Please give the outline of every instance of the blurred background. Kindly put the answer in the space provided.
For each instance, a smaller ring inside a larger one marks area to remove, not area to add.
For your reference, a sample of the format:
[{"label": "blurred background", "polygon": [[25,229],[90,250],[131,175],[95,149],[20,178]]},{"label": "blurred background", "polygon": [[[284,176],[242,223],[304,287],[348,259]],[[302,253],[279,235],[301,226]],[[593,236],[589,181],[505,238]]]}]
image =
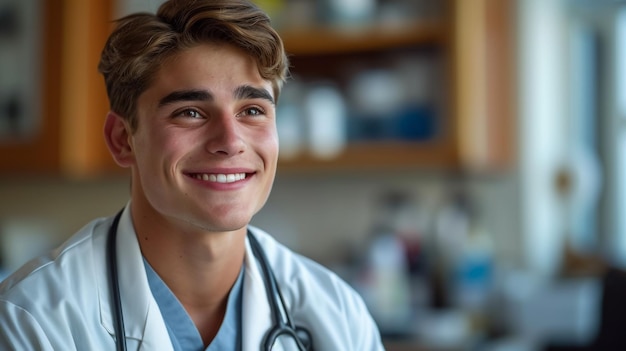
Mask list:
[{"label": "blurred background", "polygon": [[[388,350],[626,350],[619,326],[624,325],[625,307],[626,217],[621,214],[626,200],[626,2],[604,0],[258,0],[282,35],[291,59],[291,75],[278,104],[278,128],[281,140],[279,172],[268,204],[252,221],[290,247],[336,271],[361,293],[380,326]],[[129,175],[114,165],[103,141],[101,129],[108,107],[103,81],[95,69],[113,18],[136,11],[155,11],[161,0],[0,0],[0,280],[30,258],[62,242],[93,218],[112,215],[128,201]]]}]

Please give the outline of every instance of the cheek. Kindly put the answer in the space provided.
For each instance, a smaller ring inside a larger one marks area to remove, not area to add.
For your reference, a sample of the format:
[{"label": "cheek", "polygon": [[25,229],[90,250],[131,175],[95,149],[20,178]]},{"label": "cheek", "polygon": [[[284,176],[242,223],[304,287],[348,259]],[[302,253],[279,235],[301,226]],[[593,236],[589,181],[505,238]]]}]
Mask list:
[{"label": "cheek", "polygon": [[[254,140],[258,140],[255,145],[257,153],[263,161],[266,175],[264,183],[263,192],[269,193],[270,190],[274,181],[278,161],[279,143],[277,133],[275,128],[269,128],[256,135]],[[270,194],[266,194],[267,197]]]},{"label": "cheek", "polygon": [[269,128],[263,132],[263,136],[260,136],[258,140],[262,140],[261,151],[262,149],[269,159],[275,160],[278,158],[279,142],[276,127],[272,128]]},{"label": "cheek", "polygon": [[279,150],[279,143],[278,138],[276,134],[271,137],[267,138],[265,145],[263,147],[265,151],[265,163],[266,169],[269,175],[267,182],[266,191],[268,196],[273,184],[277,169]]},{"label": "cheek", "polygon": [[274,162],[274,163],[277,162],[279,150],[278,139],[276,138],[269,142],[268,142],[266,146],[268,155]]},{"label": "cheek", "polygon": [[182,143],[182,138],[177,138],[165,132],[149,131],[144,131],[137,136],[135,144],[136,146],[136,154],[139,156],[138,159],[143,160],[144,166],[152,169],[168,167],[162,163],[168,164],[177,158],[177,155],[181,153]]}]

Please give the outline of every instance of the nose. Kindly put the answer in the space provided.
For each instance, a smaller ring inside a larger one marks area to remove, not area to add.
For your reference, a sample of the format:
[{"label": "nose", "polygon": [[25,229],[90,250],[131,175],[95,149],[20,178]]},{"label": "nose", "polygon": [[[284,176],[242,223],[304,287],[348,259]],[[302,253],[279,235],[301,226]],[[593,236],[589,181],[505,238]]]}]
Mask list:
[{"label": "nose", "polygon": [[213,117],[207,125],[208,131],[207,130],[208,136],[206,146],[207,151],[213,154],[225,156],[231,156],[242,153],[245,149],[245,143],[242,134],[241,126],[239,125],[235,116],[224,114]]}]

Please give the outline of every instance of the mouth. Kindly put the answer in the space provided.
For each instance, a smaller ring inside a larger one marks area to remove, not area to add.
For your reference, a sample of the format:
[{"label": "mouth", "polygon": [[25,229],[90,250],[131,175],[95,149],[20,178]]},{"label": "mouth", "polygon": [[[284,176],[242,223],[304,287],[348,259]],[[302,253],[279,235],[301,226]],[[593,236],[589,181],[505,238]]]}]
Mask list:
[{"label": "mouth", "polygon": [[246,179],[247,175],[246,173],[230,173],[226,174],[218,173],[192,173],[194,174],[189,174],[189,176],[198,180],[211,182],[214,183],[232,183]]}]

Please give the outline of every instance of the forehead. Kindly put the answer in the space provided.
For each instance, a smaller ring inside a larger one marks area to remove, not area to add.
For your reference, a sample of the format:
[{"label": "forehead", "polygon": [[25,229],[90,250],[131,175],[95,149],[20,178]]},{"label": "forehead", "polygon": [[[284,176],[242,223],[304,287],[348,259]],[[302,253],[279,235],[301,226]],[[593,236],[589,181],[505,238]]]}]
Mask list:
[{"label": "forehead", "polygon": [[166,94],[176,89],[201,89],[218,93],[219,91],[232,92],[242,85],[250,85],[266,89],[272,93],[271,82],[262,78],[255,59],[245,51],[229,44],[215,43],[204,43],[177,52],[163,62],[157,71],[150,85],[142,95]]}]

